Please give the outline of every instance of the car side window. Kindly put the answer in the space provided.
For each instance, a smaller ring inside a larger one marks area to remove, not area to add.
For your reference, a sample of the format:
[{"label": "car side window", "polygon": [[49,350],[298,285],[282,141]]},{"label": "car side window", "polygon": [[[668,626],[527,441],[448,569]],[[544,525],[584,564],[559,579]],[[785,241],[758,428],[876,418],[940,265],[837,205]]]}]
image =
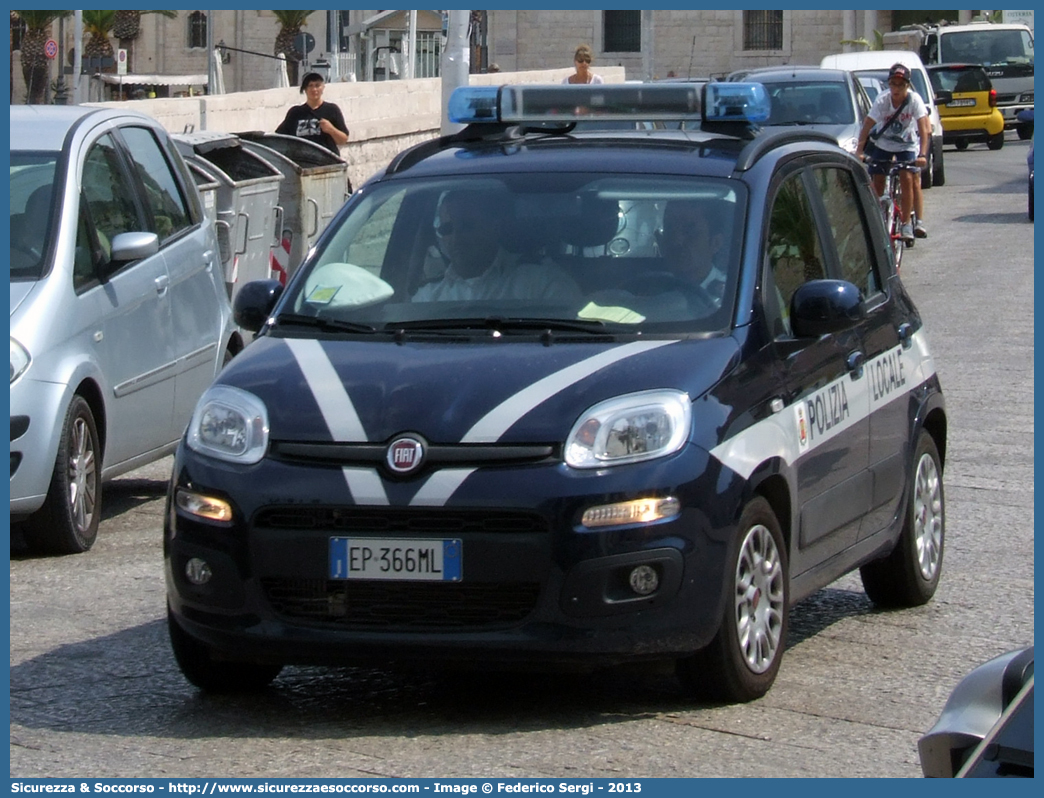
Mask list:
[{"label": "car side window", "polygon": [[153,229],[162,243],[181,231],[191,226],[191,217],[186,200],[172,169],[152,131],[142,127],[123,127],[120,131],[145,189],[145,198],[153,219]]},{"label": "car side window", "polygon": [[108,262],[112,239],[120,233],[139,231],[141,227],[137,209],[133,201],[135,192],[121,167],[119,155],[111,135],[105,134],[88,151],[83,168],[80,222],[81,227],[85,216],[93,221],[102,251],[101,261],[103,265]]},{"label": "car side window", "polygon": [[867,296],[881,290],[881,285],[875,272],[872,252],[872,239],[862,212],[862,208],[852,174],[846,169],[835,167],[821,167],[814,170],[815,182],[821,194],[832,237],[835,244],[840,268],[840,277],[854,284]]},{"label": "car side window", "polygon": [[812,205],[800,173],[795,173],[782,181],[773,200],[764,254],[769,273],[762,289],[767,295],[762,299],[774,336],[790,336],[789,311],[790,301],[798,287],[809,280],[826,278],[826,269]]}]

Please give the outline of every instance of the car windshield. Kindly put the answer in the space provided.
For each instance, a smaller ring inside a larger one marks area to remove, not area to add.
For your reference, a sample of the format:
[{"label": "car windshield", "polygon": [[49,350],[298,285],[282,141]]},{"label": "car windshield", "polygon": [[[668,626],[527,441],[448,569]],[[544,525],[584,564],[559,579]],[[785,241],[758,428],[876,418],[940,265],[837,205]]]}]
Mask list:
[{"label": "car windshield", "polygon": [[52,204],[51,199],[58,153],[30,153],[11,151],[10,156],[10,277],[11,281],[40,279],[44,271],[47,246],[50,239]]},{"label": "car windshield", "polygon": [[1032,39],[1027,31],[1008,29],[981,29],[970,31],[960,31],[948,32],[941,36],[941,52],[940,63],[964,63],[983,64],[987,66],[1009,64],[1033,64],[1034,60]]},{"label": "car windshield", "polygon": [[855,110],[849,93],[844,83],[817,81],[789,81],[785,82],[765,82],[771,104],[771,113],[767,125],[836,124],[853,124],[855,120]]},{"label": "car windshield", "polygon": [[279,312],[292,324],[313,322],[319,329],[353,331],[492,329],[506,333],[547,330],[597,334],[645,331],[700,333],[724,330],[729,325],[734,299],[745,198],[741,184],[719,179],[554,173],[527,173],[386,181],[361,191],[348,215],[340,219],[291,284]]}]

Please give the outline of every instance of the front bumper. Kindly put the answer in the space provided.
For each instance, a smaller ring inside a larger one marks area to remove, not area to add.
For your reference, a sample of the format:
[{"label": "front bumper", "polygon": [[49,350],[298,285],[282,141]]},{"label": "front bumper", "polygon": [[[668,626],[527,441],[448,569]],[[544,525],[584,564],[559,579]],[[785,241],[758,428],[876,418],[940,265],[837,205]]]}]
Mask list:
[{"label": "front bumper", "polygon": [[[294,664],[342,664],[351,662],[408,660],[559,661],[612,662],[693,652],[714,638],[723,612],[725,560],[742,496],[742,481],[701,450],[691,446],[664,461],[580,474],[560,464],[477,469],[444,507],[353,505],[348,501],[341,469],[265,461],[251,469],[237,469],[179,449],[173,484],[232,499],[236,518],[223,526],[188,516],[169,500],[164,540],[168,601],[178,622],[187,633],[211,646],[217,656]],[[463,577],[459,582],[351,581],[328,579],[331,536],[459,538],[463,549]],[[590,531],[578,523],[584,510],[598,503],[667,495],[679,497],[683,508],[676,518],[647,524]],[[658,576],[658,588],[648,595],[636,595],[627,578],[637,566],[650,566]],[[206,562],[212,576],[205,584],[192,584],[186,575],[192,558]],[[700,474],[689,482],[676,476]]]},{"label": "front bumper", "polygon": [[1035,106],[1032,101],[1027,102],[1020,102],[1008,105],[998,105],[998,109],[1002,115],[1004,126],[1006,130],[1015,128],[1022,124],[1017,118],[1019,112],[1027,109],[1031,109]]},{"label": "front bumper", "polygon": [[23,518],[41,507],[45,499],[50,484],[68,403],[67,386],[51,382],[28,380],[24,376],[13,385],[10,394],[11,439],[10,444],[11,473],[10,484],[10,511],[13,518]]}]

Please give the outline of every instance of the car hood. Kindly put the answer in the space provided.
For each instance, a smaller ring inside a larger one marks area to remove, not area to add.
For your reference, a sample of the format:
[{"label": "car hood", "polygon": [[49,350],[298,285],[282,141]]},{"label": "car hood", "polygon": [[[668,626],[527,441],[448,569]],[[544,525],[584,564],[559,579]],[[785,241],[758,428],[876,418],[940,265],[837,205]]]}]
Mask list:
[{"label": "car hood", "polygon": [[36,282],[20,282],[10,282],[10,313],[13,318],[17,310],[33,290],[36,286]]},{"label": "car hood", "polygon": [[812,130],[824,133],[836,139],[840,146],[845,140],[850,139],[858,133],[859,126],[854,123],[836,124],[826,124],[810,123],[804,124],[763,125],[763,129],[767,131],[774,131],[790,129]]},{"label": "car hood", "polygon": [[571,343],[509,342],[399,343],[372,341],[261,338],[250,345],[221,372],[218,382],[246,390],[266,403],[272,440],[383,442],[402,432],[415,432],[436,443],[557,442],[564,440],[580,414],[598,402],[621,395],[652,389],[678,389],[696,400],[718,382],[738,359],[739,345],[733,337]]}]

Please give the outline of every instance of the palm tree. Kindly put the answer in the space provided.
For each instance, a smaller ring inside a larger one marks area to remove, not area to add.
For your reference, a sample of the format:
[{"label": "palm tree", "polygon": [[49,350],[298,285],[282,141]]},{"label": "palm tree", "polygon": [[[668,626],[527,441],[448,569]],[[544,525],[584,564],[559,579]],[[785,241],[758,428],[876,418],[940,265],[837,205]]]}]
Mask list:
[{"label": "palm tree", "polygon": [[16,12],[26,27],[25,33],[22,40],[21,63],[23,78],[27,87],[26,102],[36,104],[43,103],[46,97],[46,91],[49,80],[50,63],[44,52],[44,45],[50,36],[52,23],[57,19],[71,15],[73,11],[41,10],[27,10]]},{"label": "palm tree", "polygon": [[117,10],[115,14],[115,19],[112,29],[112,36],[119,40],[120,47],[127,50],[128,71],[132,71],[133,55],[133,42],[140,35],[141,27],[141,17],[145,14],[159,14],[169,19],[177,18],[178,12],[171,10]]},{"label": "palm tree", "polygon": [[278,56],[281,52],[286,55],[290,81],[291,85],[297,84],[298,78],[298,63],[305,56],[294,48],[294,40],[304,26],[309,15],[315,11],[308,11],[272,11],[280,24],[280,29],[275,42],[274,54]]},{"label": "palm tree", "polygon": [[114,50],[109,40],[115,21],[117,12],[113,10],[83,10],[83,31],[89,37],[84,44],[83,55],[84,60],[95,58],[113,58]]}]

